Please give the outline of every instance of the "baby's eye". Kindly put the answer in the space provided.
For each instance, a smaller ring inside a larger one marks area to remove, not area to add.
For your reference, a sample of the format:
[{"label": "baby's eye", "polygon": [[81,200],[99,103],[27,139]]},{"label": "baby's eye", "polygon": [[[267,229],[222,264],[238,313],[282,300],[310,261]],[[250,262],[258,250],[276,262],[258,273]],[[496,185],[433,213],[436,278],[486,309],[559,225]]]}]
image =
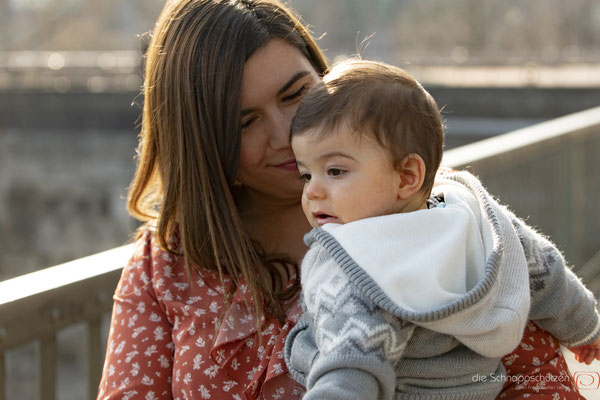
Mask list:
[{"label": "baby's eye", "polygon": [[311,175],[307,173],[303,173],[300,175],[300,179],[306,181],[304,182],[309,182],[311,178]]},{"label": "baby's eye", "polygon": [[337,177],[338,177],[344,174],[346,171],[343,170],[339,168],[331,168],[327,170],[327,172],[330,176]]}]

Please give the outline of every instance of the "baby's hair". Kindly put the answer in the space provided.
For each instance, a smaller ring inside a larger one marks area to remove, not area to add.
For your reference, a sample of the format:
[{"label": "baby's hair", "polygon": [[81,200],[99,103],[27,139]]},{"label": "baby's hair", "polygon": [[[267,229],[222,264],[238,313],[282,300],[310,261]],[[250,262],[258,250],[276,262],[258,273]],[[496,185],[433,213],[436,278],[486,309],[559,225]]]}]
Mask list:
[{"label": "baby's hair", "polygon": [[349,59],[335,64],[325,76],[322,82],[316,85],[306,94],[300,105],[292,122],[291,137],[301,135],[310,130],[319,140],[338,129],[346,129],[353,134],[361,135],[368,134],[375,138],[378,143],[389,151],[394,167],[398,167],[406,155],[413,153],[417,154],[425,161],[426,172],[421,192],[427,195],[431,192],[436,172],[440,166],[444,142],[444,128],[440,111],[434,99],[412,76],[402,69],[380,62],[357,59]]}]

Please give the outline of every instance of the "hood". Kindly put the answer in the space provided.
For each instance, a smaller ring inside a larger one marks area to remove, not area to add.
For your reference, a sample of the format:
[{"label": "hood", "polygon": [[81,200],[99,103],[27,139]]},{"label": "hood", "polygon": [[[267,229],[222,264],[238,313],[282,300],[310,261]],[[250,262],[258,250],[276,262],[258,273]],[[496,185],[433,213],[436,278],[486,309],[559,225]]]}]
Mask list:
[{"label": "hood", "polygon": [[460,299],[480,281],[483,275],[487,258],[492,254],[492,233],[488,224],[482,224],[476,201],[463,187],[437,187],[444,196],[446,206],[412,212],[365,219],[345,224],[326,224],[322,228],[332,235],[355,262],[373,278],[389,299],[407,311],[422,313],[437,309]]},{"label": "hood", "polygon": [[[395,315],[431,330],[451,335],[479,353],[489,357],[495,357],[511,352],[519,342],[526,322],[529,305],[529,293],[527,267],[524,256],[511,259],[511,263],[516,263],[510,272],[502,273],[503,235],[499,225],[470,188],[453,180],[445,179],[435,186],[434,193],[443,194],[446,206],[412,212],[365,219],[345,224],[327,224],[320,228],[315,228],[307,237],[307,242],[320,241],[332,252],[331,238],[339,245],[355,265],[344,270],[348,275],[368,277],[354,282],[380,306]],[[502,297],[508,293],[510,298],[507,305]],[[356,275],[355,266],[361,271]]]}]

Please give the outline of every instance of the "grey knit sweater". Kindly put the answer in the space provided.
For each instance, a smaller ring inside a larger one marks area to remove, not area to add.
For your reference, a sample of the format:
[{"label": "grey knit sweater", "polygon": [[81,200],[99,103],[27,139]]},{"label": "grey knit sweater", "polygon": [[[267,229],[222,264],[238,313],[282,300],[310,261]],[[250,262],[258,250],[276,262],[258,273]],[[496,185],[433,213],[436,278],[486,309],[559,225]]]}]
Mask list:
[{"label": "grey knit sweater", "polygon": [[600,321],[593,296],[566,266],[563,257],[553,245],[496,202],[473,176],[464,172],[455,172],[436,184],[434,191],[443,193],[448,207],[367,219],[343,225],[329,224],[311,231],[305,238],[310,248],[302,264],[303,305],[306,313],[289,335],[285,350],[286,362],[294,378],[307,387],[306,399],[492,399],[501,391],[503,381],[497,378],[505,372],[499,359],[519,345],[526,320],[533,320],[563,343],[572,346],[590,343],[600,335]]}]

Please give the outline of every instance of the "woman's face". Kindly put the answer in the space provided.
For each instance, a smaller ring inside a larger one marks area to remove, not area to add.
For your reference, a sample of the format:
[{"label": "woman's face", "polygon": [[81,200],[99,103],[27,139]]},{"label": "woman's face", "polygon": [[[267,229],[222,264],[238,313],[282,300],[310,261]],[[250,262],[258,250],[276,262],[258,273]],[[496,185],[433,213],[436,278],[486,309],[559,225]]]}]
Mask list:
[{"label": "woman's face", "polygon": [[289,137],[291,122],[300,101],[308,89],[318,81],[319,77],[309,61],[296,47],[281,39],[272,39],[249,58],[245,65],[242,83],[241,114],[242,135],[241,142],[241,156],[237,179],[248,189],[274,199],[289,199],[300,200],[303,184],[299,177],[295,158],[289,142]]}]

